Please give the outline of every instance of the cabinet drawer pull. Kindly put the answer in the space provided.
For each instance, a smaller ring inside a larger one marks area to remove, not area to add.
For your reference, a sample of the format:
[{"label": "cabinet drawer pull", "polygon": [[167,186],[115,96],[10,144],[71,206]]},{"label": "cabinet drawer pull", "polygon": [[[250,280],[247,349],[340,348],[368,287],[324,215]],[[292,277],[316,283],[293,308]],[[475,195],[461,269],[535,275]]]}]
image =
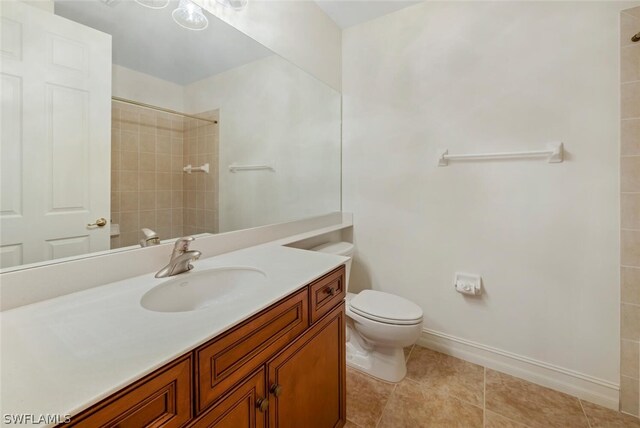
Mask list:
[{"label": "cabinet drawer pull", "polygon": [[258,398],[256,402],[256,406],[259,410],[260,412],[264,412],[268,409],[269,403],[268,399],[264,398]]},{"label": "cabinet drawer pull", "polygon": [[335,296],[337,293],[337,291],[335,287],[331,287],[327,289],[326,288],[326,293],[330,295],[331,296]]},{"label": "cabinet drawer pull", "polygon": [[275,397],[279,397],[280,396],[282,392],[282,388],[281,385],[275,384],[270,388],[270,391]]}]

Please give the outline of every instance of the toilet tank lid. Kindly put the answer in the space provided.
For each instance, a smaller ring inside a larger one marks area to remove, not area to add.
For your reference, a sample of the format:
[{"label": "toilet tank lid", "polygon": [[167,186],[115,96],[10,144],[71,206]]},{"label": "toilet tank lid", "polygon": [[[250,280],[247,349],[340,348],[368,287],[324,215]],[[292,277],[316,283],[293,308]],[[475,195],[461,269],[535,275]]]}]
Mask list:
[{"label": "toilet tank lid", "polygon": [[326,243],[313,248],[311,249],[314,251],[328,253],[345,256],[349,257],[353,255],[354,249],[354,244],[347,242],[329,242],[331,243]]},{"label": "toilet tank lid", "polygon": [[363,290],[351,299],[349,303],[351,308],[361,313],[365,313],[374,316],[379,319],[385,319],[391,321],[414,321],[421,320],[423,316],[423,312],[420,306],[402,297],[392,294],[384,292],[372,290]]}]

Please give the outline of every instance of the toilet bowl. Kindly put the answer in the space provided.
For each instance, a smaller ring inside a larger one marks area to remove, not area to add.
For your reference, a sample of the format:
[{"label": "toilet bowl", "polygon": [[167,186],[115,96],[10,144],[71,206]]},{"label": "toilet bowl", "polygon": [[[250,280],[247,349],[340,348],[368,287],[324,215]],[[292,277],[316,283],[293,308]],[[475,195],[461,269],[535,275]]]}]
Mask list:
[{"label": "toilet bowl", "polygon": [[[346,359],[348,365],[378,378],[392,382],[398,382],[403,379],[406,373],[406,366],[403,348],[416,343],[422,329],[423,312],[419,306],[404,298],[389,293],[372,290],[365,290],[357,294],[347,292],[346,301],[347,328],[346,337]],[[311,250],[350,257],[346,267],[346,290],[348,291],[352,257],[355,249],[353,244],[345,242],[323,244]]]}]

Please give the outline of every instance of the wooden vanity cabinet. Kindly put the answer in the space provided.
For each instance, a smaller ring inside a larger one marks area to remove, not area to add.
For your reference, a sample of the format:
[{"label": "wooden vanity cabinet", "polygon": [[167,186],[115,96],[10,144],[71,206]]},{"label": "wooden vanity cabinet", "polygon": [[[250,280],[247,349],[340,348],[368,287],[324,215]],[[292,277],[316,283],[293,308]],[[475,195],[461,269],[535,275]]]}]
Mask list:
[{"label": "wooden vanity cabinet", "polygon": [[290,346],[267,363],[269,391],[270,389],[269,426],[282,428],[319,427],[342,427],[346,422],[346,405],[345,320],[344,301],[323,318]]},{"label": "wooden vanity cabinet", "polygon": [[261,367],[258,372],[244,381],[230,393],[219,400],[201,416],[192,423],[188,428],[248,428],[268,426],[286,428],[340,428],[346,423],[346,387],[344,303],[342,303],[300,337]]},{"label": "wooden vanity cabinet", "polygon": [[185,425],[193,417],[192,400],[192,359],[190,355],[180,358],[90,408],[79,415],[72,417],[70,423],[60,425],[86,428],[105,427],[158,427],[177,428]]},{"label": "wooden vanity cabinet", "polygon": [[233,328],[76,416],[72,417],[70,423],[58,426],[98,427],[279,428],[342,428],[346,422],[345,306],[344,265],[332,271]]},{"label": "wooden vanity cabinet", "polygon": [[222,396],[232,386],[249,374],[278,351],[283,348],[308,328],[308,292],[305,288],[270,307],[236,327],[196,349],[196,390],[197,412],[199,413]]}]

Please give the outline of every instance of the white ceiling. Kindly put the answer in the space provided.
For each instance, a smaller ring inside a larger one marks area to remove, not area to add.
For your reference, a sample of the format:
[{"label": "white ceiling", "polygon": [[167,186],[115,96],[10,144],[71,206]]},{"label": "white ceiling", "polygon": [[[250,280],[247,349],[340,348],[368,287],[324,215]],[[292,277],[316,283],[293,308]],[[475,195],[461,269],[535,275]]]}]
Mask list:
[{"label": "white ceiling", "polygon": [[362,23],[393,12],[415,4],[420,3],[420,1],[390,1],[382,0],[378,1],[372,0],[349,0],[345,1],[339,0],[315,0],[319,7],[341,28],[345,28]]},{"label": "white ceiling", "polygon": [[209,24],[208,28],[202,31],[193,31],[182,28],[173,21],[171,13],[177,6],[178,0],[173,0],[165,9],[155,10],[143,7],[131,0],[115,0],[108,5],[99,0],[55,0],[55,13],[59,15],[109,34],[113,35],[113,63],[181,85],[188,84],[273,54],[269,49],[205,11]]}]

